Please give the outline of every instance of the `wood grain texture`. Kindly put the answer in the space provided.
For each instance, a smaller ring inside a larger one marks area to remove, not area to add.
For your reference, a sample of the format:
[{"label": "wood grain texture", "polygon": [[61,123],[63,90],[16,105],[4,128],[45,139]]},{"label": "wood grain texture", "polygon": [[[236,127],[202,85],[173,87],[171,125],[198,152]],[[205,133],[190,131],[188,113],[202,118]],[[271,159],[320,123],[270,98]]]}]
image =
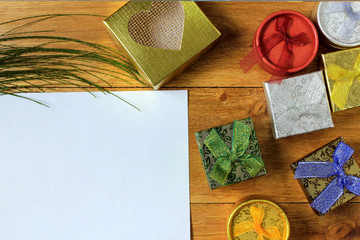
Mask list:
[{"label": "wood grain texture", "polygon": [[[360,205],[355,203],[348,203],[343,206],[341,211],[334,211],[332,214],[322,218],[318,217],[307,204],[301,203],[286,203],[276,202],[286,213],[290,221],[290,239],[309,240],[360,240],[360,218],[359,214],[360,209]],[[193,231],[192,233],[193,239],[204,240],[222,240],[226,239],[226,230],[227,218],[236,205],[232,204],[191,204],[192,214]],[[195,231],[194,226],[201,230]]]},{"label": "wood grain texture", "polygon": [[[263,88],[228,88],[224,89],[208,88],[190,90],[189,98],[189,120],[190,168],[191,200],[195,203],[231,203],[255,193],[262,193],[279,201],[288,202],[302,202],[307,201],[294,177],[289,165],[316,149],[326,144],[339,136],[344,136],[347,143],[355,148],[355,159],[360,159],[360,150],[358,132],[360,116],[359,108],[333,114],[333,118],[336,128],[333,128],[276,140],[272,136],[269,118],[267,112]],[[235,119],[242,119],[251,116],[253,120],[259,143],[268,174],[266,177],[259,177],[255,179],[213,190],[208,187],[199,152],[195,139],[195,132],[231,122]]]},{"label": "wood grain texture", "polygon": [[[262,87],[262,82],[270,79],[270,75],[256,65],[246,75],[238,66],[239,61],[251,51],[252,39],[255,32],[261,21],[273,12],[280,10],[287,9],[299,11],[309,17],[315,2],[285,2],[281,3],[271,2],[199,2],[198,4],[222,34],[219,43],[208,53],[181,75],[163,87],[183,87],[187,88],[196,87]],[[40,14],[71,13],[94,14],[109,16],[124,4],[123,2],[49,2],[1,2],[0,9],[0,22],[17,18],[31,16]],[[112,40],[102,22],[106,18],[96,17],[65,17],[40,23],[41,28],[53,29],[65,36],[77,38],[113,47],[117,46]],[[298,74],[310,72],[317,69],[317,57],[309,66]],[[132,86],[114,79],[108,79],[115,87]],[[328,52],[333,49],[321,44],[319,53]],[[141,85],[135,83],[135,86],[141,87]],[[2,29],[7,27],[2,25]]]},{"label": "wood grain texture", "polygon": [[[248,74],[244,74],[238,66],[239,61],[251,50],[251,44],[253,35],[262,20],[273,12],[286,9],[297,10],[309,17],[315,2],[198,2],[201,8],[223,35],[217,46],[181,75],[166,85],[161,89],[189,89],[189,131],[191,223],[193,240],[226,240],[226,219],[239,200],[257,197],[263,197],[277,202],[288,215],[291,223],[291,240],[347,240],[360,239],[360,201],[359,197],[321,218],[312,212],[300,187],[293,177],[289,164],[339,136],[343,136],[348,144],[355,149],[355,158],[360,160],[360,108],[340,112],[333,114],[334,128],[278,140],[273,140],[262,87],[262,83],[271,77],[256,65]],[[194,135],[195,132],[231,122],[235,119],[240,119],[252,116],[268,175],[267,176],[213,190],[208,187]],[[108,16],[124,4],[123,2],[40,2],[0,2],[0,22],[33,15],[57,13],[71,13],[94,14]],[[44,29],[56,29],[55,34],[89,41],[112,47],[116,46],[101,21],[106,17],[64,17],[59,19],[41,23],[40,27]],[[113,78],[105,79],[114,86],[113,91],[138,90],[151,90],[136,83],[130,85]],[[309,66],[299,74],[310,72],[318,69],[316,59]],[[319,53],[329,52],[334,50],[321,43]],[[82,91],[75,88],[57,88],[56,91]],[[0,26],[0,32],[6,31],[7,26]]]}]

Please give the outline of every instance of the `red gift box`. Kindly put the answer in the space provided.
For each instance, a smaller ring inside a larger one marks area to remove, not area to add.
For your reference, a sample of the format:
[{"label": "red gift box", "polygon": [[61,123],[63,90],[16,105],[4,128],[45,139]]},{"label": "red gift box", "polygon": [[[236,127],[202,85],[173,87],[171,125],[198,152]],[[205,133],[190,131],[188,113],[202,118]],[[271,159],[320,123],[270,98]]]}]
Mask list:
[{"label": "red gift box", "polygon": [[272,14],[264,20],[256,31],[253,41],[253,51],[250,56],[254,60],[249,60],[249,55],[241,62],[242,67],[248,70],[253,64],[257,63],[268,72],[276,76],[283,76],[289,73],[293,73],[301,70],[310,64],[315,57],[317,53],[319,42],[318,34],[315,26],[307,17],[302,14],[295,11],[283,10]]}]

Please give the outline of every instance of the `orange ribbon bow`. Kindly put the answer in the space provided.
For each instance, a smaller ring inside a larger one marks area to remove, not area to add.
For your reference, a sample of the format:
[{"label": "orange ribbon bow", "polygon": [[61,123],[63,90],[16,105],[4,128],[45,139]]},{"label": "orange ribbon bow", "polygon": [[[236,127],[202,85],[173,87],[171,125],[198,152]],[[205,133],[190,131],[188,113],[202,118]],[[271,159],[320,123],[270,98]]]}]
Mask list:
[{"label": "orange ribbon bow", "polygon": [[235,237],[250,231],[255,231],[258,235],[258,240],[264,240],[264,237],[271,239],[281,239],[281,235],[277,227],[273,227],[265,228],[265,230],[262,226],[262,221],[264,217],[265,213],[263,209],[258,208],[254,206],[250,206],[250,212],[253,219],[253,221],[248,221],[242,222],[236,225],[234,231],[234,235]]}]

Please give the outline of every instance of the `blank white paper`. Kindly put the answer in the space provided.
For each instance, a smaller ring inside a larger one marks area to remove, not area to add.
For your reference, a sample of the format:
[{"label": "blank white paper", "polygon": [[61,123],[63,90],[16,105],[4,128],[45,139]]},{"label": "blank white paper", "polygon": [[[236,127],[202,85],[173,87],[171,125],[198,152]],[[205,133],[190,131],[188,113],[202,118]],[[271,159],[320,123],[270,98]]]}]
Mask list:
[{"label": "blank white paper", "polygon": [[0,96],[0,240],[7,240],[180,240],[190,239],[189,178],[188,125],[187,91],[134,91],[114,93],[140,108],[141,113],[113,96],[96,93],[97,99],[88,93],[40,93],[23,95],[48,104],[50,108],[22,99],[10,96]]}]

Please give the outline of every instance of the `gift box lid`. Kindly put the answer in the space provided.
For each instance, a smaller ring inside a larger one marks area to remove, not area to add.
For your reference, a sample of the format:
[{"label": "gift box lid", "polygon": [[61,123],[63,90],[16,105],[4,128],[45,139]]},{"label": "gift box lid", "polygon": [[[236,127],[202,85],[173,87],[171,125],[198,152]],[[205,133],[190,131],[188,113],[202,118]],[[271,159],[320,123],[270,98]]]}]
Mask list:
[{"label": "gift box lid", "polygon": [[[294,163],[290,164],[291,169],[295,172],[298,166],[299,162],[310,162],[314,161],[319,162],[334,162],[333,157],[335,151],[340,142],[345,142],[343,137],[340,137],[323,146],[307,155]],[[327,178],[301,178],[297,179],[305,194],[309,202],[312,203],[326,188],[335,178],[335,175]],[[344,164],[343,169],[345,174],[360,177],[360,169],[352,155],[349,160]],[[348,190],[349,189],[344,188],[344,194],[333,204],[329,211],[335,210],[334,209],[356,197],[356,195]],[[323,214],[313,209],[316,214],[323,216]]]},{"label": "gift box lid", "polygon": [[314,131],[334,127],[332,119],[325,85],[322,71],[315,72],[298,76],[284,79],[280,83],[264,82],[264,86],[265,96],[272,126],[273,134],[275,139]]},{"label": "gift box lid", "polygon": [[315,20],[320,31],[325,37],[329,44],[337,48],[348,48],[355,47],[360,45],[360,26],[358,23],[360,20],[360,2],[320,2],[314,9],[312,18]]},{"label": "gift box lid", "polygon": [[[287,10],[283,10],[274,13],[267,17],[261,24],[255,34],[253,44],[253,48],[256,49],[255,56],[258,60],[260,64],[265,70],[274,75],[281,75],[282,71],[286,71],[286,73],[293,73],[302,70],[312,62],[317,53],[319,42],[316,28],[308,18],[299,12]],[[276,45],[268,52],[265,51],[266,39],[273,39],[273,34],[279,34],[278,23],[278,19],[284,16],[290,18],[290,22],[286,31],[283,41]],[[289,61],[279,61],[280,58],[284,50],[284,45],[288,42],[293,45],[292,51],[293,55]],[[294,37],[300,36],[298,34],[305,34],[304,38],[308,39],[305,43],[294,44]],[[292,64],[288,68],[289,62],[290,60]]]},{"label": "gift box lid", "polygon": [[360,62],[360,47],[356,48],[350,49],[324,54],[322,54],[322,63],[324,70],[325,78],[332,111],[335,112],[343,110],[360,106],[360,80],[359,76]]},{"label": "gift box lid", "polygon": [[259,237],[260,234],[267,239],[272,239],[285,240],[289,239],[290,233],[290,223],[284,211],[277,205],[271,201],[260,199],[255,199],[240,204],[231,214],[228,220],[227,227],[228,240],[235,240],[239,239],[244,240],[254,240],[263,239]]},{"label": "gift box lid", "polygon": [[200,9],[195,2],[146,2],[130,1],[109,17],[104,22],[115,40],[119,45],[128,55],[129,59],[137,68],[146,80],[156,89],[160,87],[166,81],[173,77],[183,70],[188,63],[204,51],[222,35],[213,25]]}]

